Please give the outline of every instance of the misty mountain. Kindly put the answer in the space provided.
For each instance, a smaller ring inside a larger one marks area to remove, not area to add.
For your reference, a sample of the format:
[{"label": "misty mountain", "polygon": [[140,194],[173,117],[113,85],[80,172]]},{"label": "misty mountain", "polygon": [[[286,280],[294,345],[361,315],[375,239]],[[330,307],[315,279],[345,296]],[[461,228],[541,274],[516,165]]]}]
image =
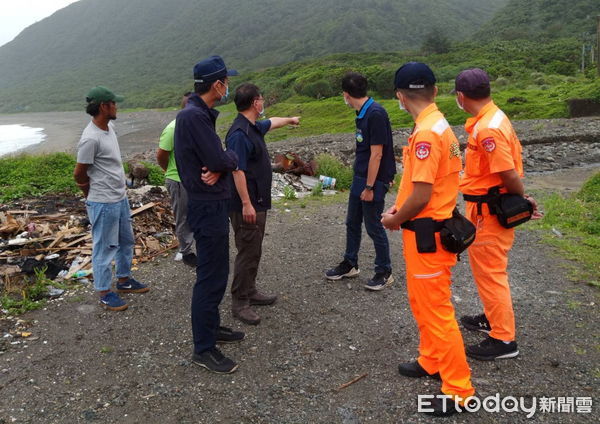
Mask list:
[{"label": "misty mountain", "polygon": [[509,0],[507,4],[488,22],[482,26],[475,36],[480,39],[502,39],[506,40],[523,39],[540,40],[567,37],[579,38],[583,41],[591,42],[595,39],[596,27],[596,16],[600,14],[600,1],[596,0]]},{"label": "misty mountain", "polygon": [[181,87],[191,81],[191,70],[195,61],[212,54],[221,54],[230,67],[246,71],[334,53],[395,51],[420,47],[425,37],[435,29],[451,39],[460,40],[471,36],[495,14],[508,0],[171,0],[81,0],[24,30],[16,39],[0,48],[0,112],[27,110],[57,110],[78,108],[85,93],[92,85],[103,84],[124,95],[151,90],[158,96],[171,97],[175,87]]}]

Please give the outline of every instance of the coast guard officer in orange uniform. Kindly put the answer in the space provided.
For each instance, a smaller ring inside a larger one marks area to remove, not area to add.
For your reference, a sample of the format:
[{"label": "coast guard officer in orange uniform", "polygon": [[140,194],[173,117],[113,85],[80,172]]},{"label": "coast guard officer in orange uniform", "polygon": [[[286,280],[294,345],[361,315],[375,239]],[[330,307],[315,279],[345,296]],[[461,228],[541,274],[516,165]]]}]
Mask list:
[{"label": "coast guard officer in orange uniform", "polygon": [[466,122],[465,129],[469,135],[465,158],[465,171],[460,184],[460,189],[466,201],[466,216],[477,228],[475,241],[468,249],[471,268],[485,313],[479,315],[461,317],[461,322],[466,329],[490,333],[480,344],[466,347],[467,356],[481,360],[490,360],[516,357],[519,353],[515,339],[515,322],[507,271],[508,255],[514,241],[514,228],[507,229],[500,225],[496,216],[490,214],[486,197],[490,188],[500,187],[500,193],[524,194],[522,157],[522,148],[509,119],[494,103],[490,95],[490,79],[485,71],[476,68],[462,71],[455,80],[456,101],[458,106],[472,116]]},{"label": "coast guard officer in orange uniform", "polygon": [[[397,70],[395,77],[395,88],[400,107],[412,115],[415,121],[415,127],[403,152],[403,174],[395,205],[383,214],[382,223],[388,230],[397,230],[402,226],[408,297],[420,334],[419,356],[417,361],[399,364],[400,375],[417,378],[430,377],[442,380],[442,394],[452,396],[461,405],[465,399],[474,394],[462,338],[451,301],[451,269],[456,263],[456,254],[445,251],[440,242],[440,223],[452,216],[458,194],[459,176],[462,167],[459,144],[448,123],[434,102],[437,91],[435,76],[429,67],[423,63],[409,62]],[[448,415],[461,409],[455,405],[445,409],[437,397],[432,400],[433,415]]]}]

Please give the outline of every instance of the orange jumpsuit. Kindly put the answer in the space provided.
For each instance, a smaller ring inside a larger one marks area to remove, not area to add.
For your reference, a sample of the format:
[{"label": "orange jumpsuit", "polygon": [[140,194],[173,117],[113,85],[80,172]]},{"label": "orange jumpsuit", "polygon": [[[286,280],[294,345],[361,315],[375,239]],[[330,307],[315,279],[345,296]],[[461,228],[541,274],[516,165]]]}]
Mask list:
[{"label": "orange jumpsuit", "polygon": [[[490,215],[487,204],[482,204],[482,214],[478,215],[476,202],[466,202],[466,217],[477,226],[476,239],[468,250],[471,268],[484,310],[491,327],[490,336],[503,341],[513,341],[515,337],[515,323],[507,271],[508,255],[514,240],[514,229],[507,229],[501,226],[494,215]],[[491,101],[482,108],[478,115],[467,120],[465,128],[469,135],[465,158],[465,171],[460,184],[460,189],[463,194],[476,195],[485,195],[491,187],[503,185],[499,173],[514,169],[522,178],[523,170],[521,155],[522,148],[510,121],[507,116]]]},{"label": "orange jumpsuit", "polygon": [[[462,336],[459,330],[451,300],[451,269],[456,263],[456,255],[445,250],[440,243],[439,231],[435,236],[437,249],[436,253],[417,253],[415,232],[403,229],[403,239],[408,295],[411,308],[419,329],[420,339],[418,363],[430,374],[439,372],[442,380],[442,393],[449,395],[457,395],[465,398],[474,394],[470,378],[470,370],[466,360]],[[403,148],[403,164],[404,170],[396,202],[396,208],[399,209],[413,191],[413,183],[420,182],[432,184],[432,196],[427,205],[415,218],[429,217],[439,221],[450,218],[455,207],[458,190],[461,162],[459,144],[446,120],[435,104],[431,104],[417,117],[414,130],[409,139],[409,146]]]}]

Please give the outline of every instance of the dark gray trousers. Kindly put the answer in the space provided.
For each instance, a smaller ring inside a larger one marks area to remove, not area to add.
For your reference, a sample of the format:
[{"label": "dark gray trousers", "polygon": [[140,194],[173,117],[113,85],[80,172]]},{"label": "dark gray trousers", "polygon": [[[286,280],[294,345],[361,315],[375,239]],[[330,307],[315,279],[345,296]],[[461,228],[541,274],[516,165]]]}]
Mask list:
[{"label": "dark gray trousers", "polygon": [[262,243],[264,236],[267,212],[256,212],[256,224],[248,224],[243,221],[243,217],[241,212],[230,212],[230,217],[231,223],[235,236],[235,241],[237,252],[234,265],[234,269],[233,280],[231,289],[232,299],[232,311],[238,311],[248,306],[250,297],[257,292],[256,285],[256,277],[262,253]]},{"label": "dark gray trousers", "polygon": [[188,198],[186,190],[181,183],[170,179],[165,179],[165,184],[170,197],[172,210],[175,218],[176,228],[176,234],[179,244],[179,250],[183,256],[192,253],[193,253],[194,239],[194,235],[189,226],[187,221],[188,207]]}]

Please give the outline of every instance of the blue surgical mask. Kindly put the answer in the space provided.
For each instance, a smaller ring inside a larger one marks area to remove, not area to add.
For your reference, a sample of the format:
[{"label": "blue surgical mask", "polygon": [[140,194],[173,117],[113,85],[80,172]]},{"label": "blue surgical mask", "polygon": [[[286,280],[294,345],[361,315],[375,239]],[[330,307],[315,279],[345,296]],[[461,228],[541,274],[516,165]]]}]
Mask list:
[{"label": "blue surgical mask", "polygon": [[[226,90],[225,94],[221,97],[220,101],[224,103],[227,102],[229,95],[229,87],[230,86],[226,85]],[[224,83],[221,84],[224,85]]]},{"label": "blue surgical mask", "polygon": [[229,87],[227,84],[226,88],[226,92],[225,94],[221,99],[222,102],[226,102],[228,100],[229,94]]}]

